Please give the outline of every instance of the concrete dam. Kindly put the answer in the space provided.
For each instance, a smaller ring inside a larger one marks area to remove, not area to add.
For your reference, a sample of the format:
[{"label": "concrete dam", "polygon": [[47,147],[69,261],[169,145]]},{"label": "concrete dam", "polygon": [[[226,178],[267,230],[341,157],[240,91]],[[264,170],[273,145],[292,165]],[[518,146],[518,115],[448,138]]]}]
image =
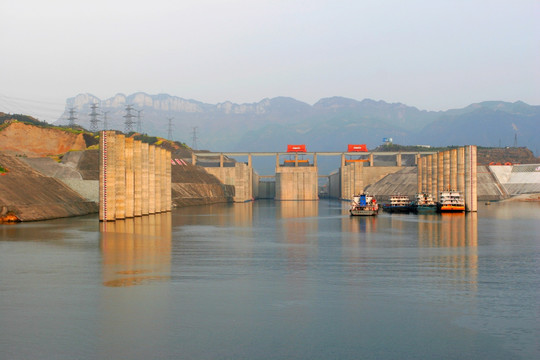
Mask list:
[{"label": "concrete dam", "polygon": [[[319,199],[319,178],[327,178],[327,197],[349,200],[356,194],[360,193],[387,176],[413,167],[416,171],[416,181],[413,194],[417,192],[429,192],[435,195],[444,189],[453,189],[464,192],[468,211],[476,211],[477,191],[477,173],[476,146],[468,146],[443,152],[368,152],[364,150],[360,152],[324,152],[310,153],[303,151],[294,151],[271,153],[193,153],[192,163],[204,166],[206,170],[227,184],[234,185],[237,190],[233,200],[240,202],[266,198],[282,201],[290,200],[307,201]],[[275,173],[273,181],[258,175],[253,168],[253,158],[257,156],[268,156],[275,157]],[[318,170],[318,159],[324,156],[332,156],[340,159],[339,170],[327,175],[319,175]],[[247,157],[247,162],[231,162],[225,160],[242,156]],[[383,165],[377,165],[377,157],[387,158]],[[403,166],[403,157],[409,157],[409,166]],[[395,193],[405,194],[405,189],[396,189]],[[375,192],[370,190],[370,194],[379,195]],[[394,159],[388,164],[388,157]]]}]

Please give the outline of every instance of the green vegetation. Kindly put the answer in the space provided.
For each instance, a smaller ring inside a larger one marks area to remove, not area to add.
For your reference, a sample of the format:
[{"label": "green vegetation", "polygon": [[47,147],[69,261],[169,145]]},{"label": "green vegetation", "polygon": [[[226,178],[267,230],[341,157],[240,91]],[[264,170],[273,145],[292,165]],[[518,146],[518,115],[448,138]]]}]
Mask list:
[{"label": "green vegetation", "polygon": [[153,136],[149,136],[145,134],[134,135],[134,140],[138,140],[144,143],[147,143],[151,145],[156,143],[159,139],[157,137]]},{"label": "green vegetation", "polygon": [[0,173],[6,173],[8,170],[1,165],[0,166]]}]

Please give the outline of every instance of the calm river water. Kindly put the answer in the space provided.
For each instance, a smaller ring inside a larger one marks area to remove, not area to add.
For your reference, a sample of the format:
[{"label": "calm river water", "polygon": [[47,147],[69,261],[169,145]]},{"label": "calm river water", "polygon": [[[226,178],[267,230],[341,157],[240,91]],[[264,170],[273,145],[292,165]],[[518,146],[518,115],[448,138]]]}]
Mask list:
[{"label": "calm river water", "polygon": [[323,200],[316,202],[283,202],[263,201],[241,204],[226,204],[178,209],[171,213],[100,225],[96,216],[0,226],[0,359],[540,359],[540,204],[495,203],[490,206],[481,205],[478,214],[442,215],[381,214],[377,217],[348,217],[346,203]]}]

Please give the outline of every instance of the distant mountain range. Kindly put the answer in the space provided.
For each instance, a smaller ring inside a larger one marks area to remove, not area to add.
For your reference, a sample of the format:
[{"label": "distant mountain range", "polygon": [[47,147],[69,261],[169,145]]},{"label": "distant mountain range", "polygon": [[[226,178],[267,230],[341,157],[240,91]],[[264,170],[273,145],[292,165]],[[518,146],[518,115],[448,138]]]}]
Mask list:
[{"label": "distant mountain range", "polygon": [[[312,105],[286,97],[264,99],[257,103],[239,104],[228,102],[213,105],[164,94],[154,95],[137,93],[127,96],[121,94],[102,100],[90,94],[80,94],[67,100],[66,112],[55,124],[67,124],[69,115],[68,109],[72,107],[76,110],[77,124],[90,128],[90,104],[99,103],[98,109],[107,113],[108,129],[125,130],[126,104],[140,111],[142,132],[168,138],[170,118],[173,140],[180,141],[192,146],[195,137],[197,148],[215,151],[286,151],[286,144],[306,144],[308,151],[345,151],[348,144],[366,143],[371,149],[381,144],[384,138],[392,138],[394,143],[405,145],[422,145],[441,146],[473,144],[483,146],[526,146],[537,155],[540,143],[540,106],[532,106],[522,102],[487,101],[470,105],[464,108],[444,111],[426,111],[399,103],[389,103],[367,99],[361,101],[340,97],[325,98]],[[133,131],[137,130],[137,111],[132,111]],[[99,129],[104,125],[100,122]]]}]

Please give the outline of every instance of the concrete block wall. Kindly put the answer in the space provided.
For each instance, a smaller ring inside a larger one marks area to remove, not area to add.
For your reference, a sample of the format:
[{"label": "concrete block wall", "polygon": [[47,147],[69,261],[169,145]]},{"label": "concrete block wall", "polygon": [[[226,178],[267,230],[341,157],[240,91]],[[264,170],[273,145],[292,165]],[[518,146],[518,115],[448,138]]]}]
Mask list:
[{"label": "concrete block wall", "polygon": [[340,178],[341,190],[340,199],[352,199],[354,195],[363,192],[364,188],[364,168],[363,163],[356,162],[358,163],[351,163],[348,165],[340,167],[341,176]]},{"label": "concrete block wall", "polygon": [[235,163],[235,167],[210,167],[204,168],[207,172],[217,177],[223,184],[235,186],[235,195],[233,200],[236,202],[244,202],[253,200],[254,196],[253,187],[253,168],[244,163]]},{"label": "concrete block wall", "polygon": [[318,200],[318,171],[316,166],[304,167],[290,167],[276,166],[276,177],[275,188],[276,193],[275,200]]},{"label": "concrete block wall", "polygon": [[113,221],[143,215],[154,214],[171,210],[171,156],[169,151],[128,138],[113,131],[102,131],[100,138],[100,170],[99,193],[99,215],[100,221]]}]

